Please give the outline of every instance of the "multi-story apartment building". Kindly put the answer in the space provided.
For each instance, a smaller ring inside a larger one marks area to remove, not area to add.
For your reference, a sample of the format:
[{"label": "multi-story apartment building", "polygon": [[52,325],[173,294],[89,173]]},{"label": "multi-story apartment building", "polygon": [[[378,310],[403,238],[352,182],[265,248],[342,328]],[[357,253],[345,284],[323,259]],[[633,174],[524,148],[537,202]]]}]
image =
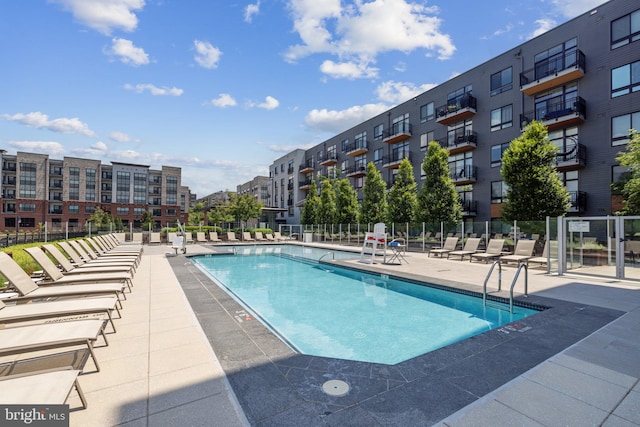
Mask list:
[{"label": "multi-story apartment building", "polygon": [[339,171],[360,191],[365,179],[365,165],[371,161],[378,167],[389,187],[393,184],[400,161],[406,157],[411,161],[417,183],[423,183],[421,165],[429,141],[436,141],[449,150],[450,173],[461,196],[465,221],[483,221],[499,218],[505,190],[500,171],[502,153],[532,119],[539,120],[548,127],[550,141],[558,147],[557,172],[571,194],[571,214],[590,215],[606,215],[615,211],[610,184],[625,170],[614,160],[627,142],[628,129],[640,129],[640,3],[636,0],[612,0],[441,84],[308,150],[297,150],[275,161],[271,167],[273,202],[282,207],[284,201],[289,209],[284,218],[291,223],[299,222],[299,206],[303,203],[311,179]]},{"label": "multi-story apartment building", "polygon": [[48,155],[19,152],[15,155],[9,155],[3,151],[0,155],[3,167],[0,171],[2,211],[0,215],[0,226],[7,230],[30,229],[46,223],[53,230],[68,225],[71,229],[82,227],[98,207],[121,219],[124,225],[138,227],[143,213],[149,210],[157,227],[185,218],[192,198],[188,187],[181,186],[181,168],[162,165],[161,170],[152,170],[149,166],[115,162],[108,165],[96,160],[68,157],[62,160],[50,159]]},{"label": "multi-story apartment building", "polygon": [[265,207],[270,207],[272,202],[269,192],[270,182],[270,178],[263,176],[256,176],[251,180],[237,186],[237,194],[242,195],[248,194],[252,196]]}]

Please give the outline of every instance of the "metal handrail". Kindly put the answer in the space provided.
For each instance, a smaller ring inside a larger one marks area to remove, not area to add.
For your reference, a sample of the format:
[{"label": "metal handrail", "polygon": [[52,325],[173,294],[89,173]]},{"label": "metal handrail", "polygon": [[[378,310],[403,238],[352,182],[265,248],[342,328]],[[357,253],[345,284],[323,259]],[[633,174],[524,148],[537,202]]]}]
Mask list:
[{"label": "metal handrail", "polygon": [[525,282],[524,295],[527,296],[528,294],[528,267],[526,263],[521,263],[518,267],[510,288],[510,294],[509,301],[510,313],[513,313],[513,290],[521,270],[524,266],[525,272]]},{"label": "metal handrail", "polygon": [[332,260],[335,260],[335,253],[331,251],[330,251],[326,253],[321,256],[318,260],[318,262],[320,261],[326,256],[330,254],[332,255]]},{"label": "metal handrail", "polygon": [[487,284],[490,277],[491,276],[496,265],[497,264],[499,269],[498,278],[498,291],[502,290],[501,289],[501,285],[502,271],[501,263],[498,261],[494,261],[488,272],[488,273],[484,281],[483,288],[483,306],[486,306],[487,292]]}]

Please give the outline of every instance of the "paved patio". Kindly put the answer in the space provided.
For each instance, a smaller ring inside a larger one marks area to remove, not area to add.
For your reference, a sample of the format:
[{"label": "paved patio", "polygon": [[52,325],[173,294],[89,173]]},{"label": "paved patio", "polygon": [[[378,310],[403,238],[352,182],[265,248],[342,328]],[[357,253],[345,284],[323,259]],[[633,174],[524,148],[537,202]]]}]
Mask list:
[{"label": "paved patio", "polygon": [[[215,425],[226,426],[347,425],[438,425],[442,426],[585,425],[625,426],[640,425],[640,288],[638,284],[547,276],[540,270],[530,270],[528,301],[553,307],[511,328],[502,328],[394,366],[368,364],[294,354],[257,321],[247,321],[241,308],[182,255],[175,256],[168,246],[147,246],[121,319],[115,321],[119,332],[109,335],[110,346],[95,348],[102,370],[95,373],[90,361],[80,381],[90,406],[85,410],[71,410],[71,426]],[[344,263],[351,268],[368,268],[387,274],[451,285],[467,291],[478,291],[489,265],[436,259],[410,252],[406,265],[367,265],[349,261]],[[348,381],[352,391],[344,397],[331,397],[321,392],[321,384],[332,378]],[[189,245],[187,255],[215,251],[214,245]],[[515,269],[509,266],[503,273],[503,289],[509,285]],[[72,409],[80,404],[74,393],[69,400]],[[522,292],[521,281],[515,290]]]}]

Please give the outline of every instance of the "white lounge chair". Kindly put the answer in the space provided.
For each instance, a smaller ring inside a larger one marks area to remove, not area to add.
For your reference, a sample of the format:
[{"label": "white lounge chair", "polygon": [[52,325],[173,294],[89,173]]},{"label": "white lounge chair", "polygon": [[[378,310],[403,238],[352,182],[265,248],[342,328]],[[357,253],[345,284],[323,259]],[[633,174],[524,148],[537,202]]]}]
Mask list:
[{"label": "white lounge chair", "polygon": [[428,258],[432,254],[436,255],[440,255],[441,258],[443,254],[446,254],[455,250],[459,239],[456,237],[447,237],[444,244],[442,248],[438,248],[432,249],[428,252]]}]

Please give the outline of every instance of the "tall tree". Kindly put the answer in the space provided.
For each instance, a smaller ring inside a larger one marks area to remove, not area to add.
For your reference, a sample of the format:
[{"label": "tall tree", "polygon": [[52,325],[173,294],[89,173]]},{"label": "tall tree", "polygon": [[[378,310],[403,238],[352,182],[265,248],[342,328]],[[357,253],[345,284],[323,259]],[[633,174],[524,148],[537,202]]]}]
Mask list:
[{"label": "tall tree", "polygon": [[221,224],[227,222],[231,222],[234,220],[234,216],[230,212],[228,203],[220,200],[215,202],[214,206],[207,211],[207,215],[208,221],[217,224]]},{"label": "tall tree", "polygon": [[633,128],[630,132],[630,139],[625,151],[620,153],[616,159],[621,165],[629,167],[628,177],[622,189],[622,193],[624,197],[623,204],[624,208],[621,214],[626,215],[640,215],[640,134]]},{"label": "tall tree", "polygon": [[319,223],[319,214],[321,201],[318,195],[317,185],[315,180],[312,180],[310,187],[306,196],[305,202],[303,206],[302,212],[301,219],[302,224],[309,225],[315,224]]},{"label": "tall tree", "polygon": [[190,225],[199,225],[204,220],[205,216],[205,208],[203,202],[199,202],[189,209],[188,216],[188,220]]},{"label": "tall tree", "polygon": [[557,148],[549,141],[547,128],[540,121],[533,121],[525,128],[520,136],[511,142],[508,149],[503,153],[501,173],[504,182],[508,187],[506,194],[507,200],[503,205],[502,216],[504,220],[537,221],[544,220],[546,216],[561,216],[567,213],[570,207],[570,196],[557,173],[555,167]]},{"label": "tall tree", "polygon": [[336,194],[333,188],[332,180],[328,179],[324,179],[321,185],[322,185],[320,193],[320,201],[319,222],[323,224],[334,224],[337,218],[336,201]]},{"label": "tall tree", "polygon": [[336,221],[337,224],[354,224],[358,222],[358,211],[359,207],[356,192],[351,185],[347,178],[337,180],[336,203],[337,216]]},{"label": "tall tree", "polygon": [[382,178],[381,174],[371,161],[366,167],[366,176],[363,188],[363,200],[361,206],[361,210],[360,219],[362,223],[373,223],[385,222],[387,206],[386,193],[386,184]]},{"label": "tall tree", "polygon": [[389,191],[388,198],[387,217],[390,222],[395,223],[409,223],[415,220],[417,205],[417,185],[414,178],[412,165],[408,159],[404,158],[400,163],[395,182]]},{"label": "tall tree", "polygon": [[459,195],[451,178],[449,173],[448,158],[448,150],[442,147],[436,141],[431,141],[428,146],[426,154],[422,164],[422,169],[425,174],[425,180],[418,196],[418,209],[416,217],[417,221],[432,223],[444,222],[448,224],[454,224],[459,222],[462,217],[462,209]]},{"label": "tall tree", "polygon": [[260,216],[262,209],[262,203],[258,201],[250,194],[239,195],[235,194],[231,194],[230,197],[229,208],[229,212],[237,221],[241,221],[243,227],[249,219],[257,218]]},{"label": "tall tree", "polygon": [[153,227],[154,221],[154,220],[151,214],[152,213],[147,210],[145,210],[142,214],[140,219],[141,223],[141,228],[144,230],[148,230],[150,226]]}]

